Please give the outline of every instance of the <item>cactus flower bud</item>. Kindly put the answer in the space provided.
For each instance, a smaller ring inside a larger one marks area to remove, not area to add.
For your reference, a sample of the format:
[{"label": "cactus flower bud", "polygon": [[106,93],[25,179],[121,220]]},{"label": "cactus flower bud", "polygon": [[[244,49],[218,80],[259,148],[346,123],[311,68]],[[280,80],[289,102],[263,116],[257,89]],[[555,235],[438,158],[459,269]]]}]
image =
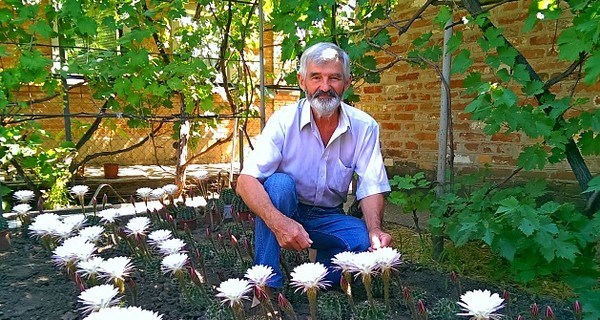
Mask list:
[{"label": "cactus flower bud", "polygon": [[545,318],[548,320],[554,320],[554,314],[553,309],[549,306],[547,306],[545,312]]},{"label": "cactus flower bud", "polygon": [[582,308],[580,302],[577,300],[576,300],[573,305],[573,309],[576,316],[580,319],[582,314]]},{"label": "cactus flower bud", "polygon": [[451,271],[450,276],[453,283],[456,283],[458,280],[458,275],[455,271]]},{"label": "cactus flower bud", "polygon": [[533,317],[536,318],[538,317],[539,313],[539,308],[537,304],[538,303],[533,303],[531,306],[530,310]]},{"label": "cactus flower bud", "polygon": [[427,309],[424,303],[420,298],[417,302],[417,308],[420,315],[426,315],[427,313]]}]

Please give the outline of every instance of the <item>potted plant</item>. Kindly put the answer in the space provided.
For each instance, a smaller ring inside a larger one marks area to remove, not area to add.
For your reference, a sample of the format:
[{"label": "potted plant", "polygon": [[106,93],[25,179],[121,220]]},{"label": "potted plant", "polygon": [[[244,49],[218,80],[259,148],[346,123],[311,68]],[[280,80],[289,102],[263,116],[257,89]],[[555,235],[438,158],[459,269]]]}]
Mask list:
[{"label": "potted plant", "polygon": [[179,204],[172,209],[172,210],[176,225],[178,229],[183,230],[187,227],[189,230],[193,230],[197,228],[197,218],[198,216],[196,208],[188,206],[181,204]]},{"label": "potted plant", "polygon": [[242,198],[237,195],[235,195],[232,202],[232,206],[233,212],[238,213],[236,214],[240,217],[238,218],[243,221],[246,220],[246,221],[250,220],[251,211],[249,208],[242,199]]},{"label": "potted plant", "polygon": [[225,220],[232,219],[232,206],[233,200],[236,196],[235,191],[231,188],[223,188],[222,190],[221,188],[219,199],[221,199],[224,205],[223,215]]},{"label": "potted plant", "polygon": [[10,230],[8,226],[8,222],[4,216],[0,214],[0,252],[4,252],[10,250],[11,247]]},{"label": "potted plant", "polygon": [[215,225],[220,223],[222,219],[225,205],[223,201],[219,198],[211,198],[207,200],[206,206],[204,210],[205,215],[205,223],[210,225],[213,230]]}]

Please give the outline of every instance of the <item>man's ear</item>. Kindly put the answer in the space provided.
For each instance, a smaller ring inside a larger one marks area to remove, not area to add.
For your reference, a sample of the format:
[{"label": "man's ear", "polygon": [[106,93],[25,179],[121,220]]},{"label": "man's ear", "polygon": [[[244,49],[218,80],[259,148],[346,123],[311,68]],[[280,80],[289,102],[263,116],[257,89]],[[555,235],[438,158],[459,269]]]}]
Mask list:
[{"label": "man's ear", "polygon": [[299,73],[297,73],[297,80],[299,85],[303,92],[304,90],[305,92],[305,87],[303,82],[304,80],[301,74]]},{"label": "man's ear", "polygon": [[348,89],[350,86],[351,85],[352,77],[350,76],[347,80],[344,87],[344,91]]}]

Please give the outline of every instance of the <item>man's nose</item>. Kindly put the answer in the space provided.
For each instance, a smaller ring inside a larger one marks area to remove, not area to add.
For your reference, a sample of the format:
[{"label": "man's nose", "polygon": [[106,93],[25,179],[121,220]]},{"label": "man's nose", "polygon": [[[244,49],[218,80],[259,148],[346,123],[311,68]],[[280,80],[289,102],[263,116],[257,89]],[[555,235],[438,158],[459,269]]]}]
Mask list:
[{"label": "man's nose", "polygon": [[332,88],[330,83],[328,79],[325,78],[319,86],[319,89],[324,92],[329,92],[331,88]]}]

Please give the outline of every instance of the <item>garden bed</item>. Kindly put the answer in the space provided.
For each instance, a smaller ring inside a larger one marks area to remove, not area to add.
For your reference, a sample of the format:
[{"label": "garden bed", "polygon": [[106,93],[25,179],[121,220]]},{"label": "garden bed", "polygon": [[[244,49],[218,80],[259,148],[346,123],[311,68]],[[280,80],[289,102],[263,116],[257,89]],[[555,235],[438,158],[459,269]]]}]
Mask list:
[{"label": "garden bed", "polygon": [[[42,247],[36,239],[13,232],[12,250],[0,254],[0,286],[0,319],[81,319],[78,309],[82,306],[76,301],[80,291],[64,270],[52,262],[52,253]],[[229,317],[227,306],[219,304],[214,288],[223,280],[233,277],[242,277],[249,264],[249,259],[241,263],[234,256],[233,248],[228,243],[230,258],[223,258],[211,244],[204,229],[200,228],[191,233],[205,257],[209,298],[202,298],[198,290],[194,299],[183,293],[175,278],[160,274],[159,260],[141,267],[137,267],[132,277],[137,293],[137,301],[133,302],[132,289],[128,286],[128,293],[122,301],[128,305],[137,305],[164,315],[163,319],[216,319]],[[319,319],[412,319],[402,288],[408,288],[415,303],[420,298],[429,311],[429,319],[460,319],[456,316],[458,296],[457,287],[448,274],[429,269],[419,265],[406,262],[399,266],[391,292],[391,312],[385,314],[381,286],[376,280],[373,292],[380,310],[374,315],[372,310],[366,307],[366,297],[359,279],[352,284],[357,309],[350,315],[346,297],[337,289],[319,293]],[[474,289],[488,289],[501,295],[504,289],[510,292],[510,307],[504,309],[504,313],[510,313],[509,319],[516,319],[518,313],[530,320],[530,306],[536,302],[542,315],[547,305],[552,306],[556,319],[571,319],[573,315],[568,304],[545,298],[535,297],[510,288],[495,288],[483,282],[460,278],[461,292]],[[309,312],[306,297],[287,286],[283,292],[292,303],[300,319],[307,319]],[[244,238],[243,231],[237,222],[222,225],[213,233],[236,234],[240,240]],[[304,260],[307,256],[286,252],[285,256],[290,268]],[[245,302],[246,315],[263,314],[260,308],[249,310],[249,302]],[[393,225],[395,232],[413,232],[404,226]],[[116,249],[113,255],[121,253]]]}]

